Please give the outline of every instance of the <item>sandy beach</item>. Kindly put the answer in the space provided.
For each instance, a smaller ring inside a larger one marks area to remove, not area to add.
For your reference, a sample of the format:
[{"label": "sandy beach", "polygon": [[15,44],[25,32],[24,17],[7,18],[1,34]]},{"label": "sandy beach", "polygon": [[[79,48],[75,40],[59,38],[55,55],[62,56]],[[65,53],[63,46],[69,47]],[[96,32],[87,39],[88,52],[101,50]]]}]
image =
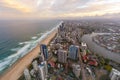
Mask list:
[{"label": "sandy beach", "polygon": [[[29,66],[31,63],[33,59],[37,57],[40,51],[39,45],[38,44],[35,48],[22,58],[15,63],[15,64],[10,67],[12,68],[10,68],[5,72],[6,73],[0,76],[0,80],[17,80],[22,74],[25,68]],[[44,44],[48,45],[49,43],[54,37],[57,32],[57,30],[54,31],[50,34],[44,39],[39,43]]]}]

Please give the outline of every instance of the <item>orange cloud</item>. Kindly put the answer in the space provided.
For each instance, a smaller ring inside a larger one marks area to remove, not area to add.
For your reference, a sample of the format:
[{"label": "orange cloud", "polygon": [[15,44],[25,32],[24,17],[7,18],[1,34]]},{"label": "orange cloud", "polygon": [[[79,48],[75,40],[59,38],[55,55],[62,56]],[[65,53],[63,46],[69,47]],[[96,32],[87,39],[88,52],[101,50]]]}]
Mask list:
[{"label": "orange cloud", "polygon": [[[102,0],[68,0],[70,1],[64,0],[0,0],[0,4],[4,7],[7,7],[7,10],[6,8],[2,8],[0,9],[4,9],[6,10],[1,10],[0,14],[5,15],[1,17],[11,17],[13,16],[21,18],[22,17],[30,17],[34,18],[32,17],[39,18],[51,18],[72,17],[76,17],[93,16],[101,16],[107,14],[109,14],[120,13],[120,7],[119,9],[120,3],[120,1],[118,0],[108,0],[110,1]],[[20,12],[21,12],[23,13],[18,13]],[[19,12],[17,13],[18,10]],[[2,1],[2,5],[1,3]],[[15,8],[15,12],[14,10]],[[12,16],[9,16],[10,15]]]},{"label": "orange cloud", "polygon": [[30,13],[34,10],[32,8],[28,6],[21,3],[19,2],[21,1],[11,0],[3,0],[4,6],[11,8],[13,8],[25,13]]}]

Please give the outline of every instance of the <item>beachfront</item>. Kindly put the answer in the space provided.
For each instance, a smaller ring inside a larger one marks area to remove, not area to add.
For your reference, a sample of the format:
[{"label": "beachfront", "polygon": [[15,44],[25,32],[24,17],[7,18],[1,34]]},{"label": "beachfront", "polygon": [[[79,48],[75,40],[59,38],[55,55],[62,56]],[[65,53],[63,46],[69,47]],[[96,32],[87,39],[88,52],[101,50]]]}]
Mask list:
[{"label": "beachfront", "polygon": [[[22,58],[19,60],[9,69],[8,70],[8,71],[4,73],[6,74],[3,74],[0,78],[0,80],[17,80],[23,73],[24,69],[28,67],[31,63],[33,59],[37,57],[39,55],[40,51],[39,45],[38,44],[35,48]],[[48,45],[50,41],[54,38],[57,32],[56,28],[55,30],[44,39],[39,43],[44,44]]]},{"label": "beachfront", "polygon": [[[83,40],[82,42],[82,36],[88,33],[85,32],[88,32],[88,29],[83,28],[78,24],[80,23],[72,22],[65,22],[61,23],[57,28],[58,29],[53,30],[52,33],[51,33],[38,44],[36,48],[31,51],[30,53],[25,56],[10,68],[0,79],[1,80],[25,80],[49,80],[81,80],[79,79],[86,80],[108,80],[110,79],[109,75],[115,70],[117,70],[119,73],[119,67],[117,69],[116,65],[119,66],[118,64],[107,59],[102,56],[96,54],[96,52],[92,52],[89,47],[90,47],[87,42],[86,44]],[[104,79],[102,78],[105,76],[106,76]]]},{"label": "beachfront", "polygon": [[[110,66],[113,65],[111,61],[109,61],[101,56],[100,56],[96,54],[90,50],[88,44],[87,44],[83,41],[82,43],[81,39],[84,34],[85,36],[84,31],[88,32],[87,31],[89,30],[80,27],[77,23],[71,22],[65,22],[60,26],[58,27],[58,31],[56,36],[50,43],[50,45],[46,46],[48,45],[42,44],[40,45],[41,53],[38,57],[33,60],[30,67],[25,69],[24,72],[23,76],[20,77],[19,80],[40,80],[81,80],[108,80],[110,79],[109,75],[112,70],[117,70],[113,68],[117,68],[114,66],[115,67]],[[107,76],[104,79],[103,78],[103,76]]]}]

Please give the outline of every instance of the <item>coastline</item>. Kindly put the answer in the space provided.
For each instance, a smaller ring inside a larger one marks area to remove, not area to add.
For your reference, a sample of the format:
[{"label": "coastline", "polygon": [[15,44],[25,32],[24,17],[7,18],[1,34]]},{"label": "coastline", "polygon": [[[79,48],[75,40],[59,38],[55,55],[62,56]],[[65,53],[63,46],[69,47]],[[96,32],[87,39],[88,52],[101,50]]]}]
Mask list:
[{"label": "coastline", "polygon": [[42,40],[41,40],[37,46],[26,55],[20,59],[8,69],[5,73],[0,76],[0,80],[17,80],[22,74],[25,68],[29,66],[34,58],[36,58],[39,54],[40,53],[39,44],[44,44],[48,45],[55,36],[57,32],[57,29],[54,30],[49,34]]}]

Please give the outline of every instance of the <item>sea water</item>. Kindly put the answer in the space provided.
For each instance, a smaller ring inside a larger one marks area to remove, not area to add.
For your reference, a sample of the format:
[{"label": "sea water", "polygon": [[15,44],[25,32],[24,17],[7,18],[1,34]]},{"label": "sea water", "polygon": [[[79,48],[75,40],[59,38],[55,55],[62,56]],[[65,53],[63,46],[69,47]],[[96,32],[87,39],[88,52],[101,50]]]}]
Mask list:
[{"label": "sea water", "polygon": [[0,20],[0,74],[4,73],[7,69],[19,59],[25,55],[37,45],[38,41],[42,40],[46,35],[50,33],[50,31],[54,29],[54,27],[56,27],[60,21],[56,20],[43,20],[45,21],[39,20]]}]

